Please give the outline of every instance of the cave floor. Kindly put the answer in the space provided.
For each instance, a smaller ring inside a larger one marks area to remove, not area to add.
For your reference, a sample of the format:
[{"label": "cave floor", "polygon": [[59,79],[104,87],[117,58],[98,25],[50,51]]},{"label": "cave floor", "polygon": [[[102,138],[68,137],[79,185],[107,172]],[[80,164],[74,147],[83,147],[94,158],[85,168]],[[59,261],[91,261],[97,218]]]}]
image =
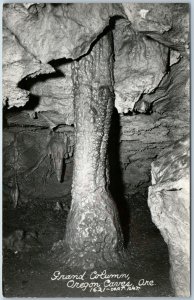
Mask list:
[{"label": "cave floor", "polygon": [[[117,289],[108,289],[95,292],[89,288],[84,291],[78,288],[70,288],[66,286],[67,281],[63,280],[51,280],[54,271],[60,270],[61,274],[83,274],[84,270],[72,270],[59,266],[59,264],[49,258],[49,251],[52,247],[53,243],[63,238],[68,210],[60,209],[55,205],[56,199],[48,202],[46,199],[39,199],[30,203],[20,205],[15,209],[8,205],[4,205],[4,222],[3,226],[4,238],[3,281],[3,289],[5,297],[79,297],[130,296],[128,297],[142,296],[146,297],[153,296],[173,296],[171,285],[169,279],[169,267],[167,247],[158,231],[151,221],[150,214],[145,201],[137,198],[131,201],[130,210],[130,242],[127,249],[129,259],[124,266],[113,270],[110,268],[105,269],[107,274],[117,274],[126,273],[130,274],[130,282],[136,286],[141,278],[147,281],[154,281],[154,285],[150,286],[148,283],[137,290]],[[26,233],[22,241],[16,238],[14,242],[14,234],[17,230],[21,230]],[[92,283],[89,276],[94,270],[86,272],[84,282]],[[101,273],[104,269],[95,268],[96,272]],[[13,236],[13,242],[6,238],[11,235]],[[113,279],[110,281],[123,281],[123,279],[117,280]],[[99,282],[103,286],[104,279]]]}]

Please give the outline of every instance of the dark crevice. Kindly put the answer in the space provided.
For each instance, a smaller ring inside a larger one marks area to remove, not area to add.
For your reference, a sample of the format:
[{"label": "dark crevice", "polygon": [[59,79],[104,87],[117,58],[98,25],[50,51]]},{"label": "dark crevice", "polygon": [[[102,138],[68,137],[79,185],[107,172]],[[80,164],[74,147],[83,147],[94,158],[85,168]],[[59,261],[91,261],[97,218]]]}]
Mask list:
[{"label": "dark crevice", "polygon": [[[75,59],[68,58],[62,58],[50,61],[49,64],[53,67],[57,69],[60,66],[64,64],[70,63],[74,61],[79,61],[84,57],[88,55],[92,50],[93,48],[100,39],[107,34],[113,30],[114,30],[116,21],[120,19],[123,19],[123,17],[118,15],[116,17],[116,15],[110,18],[108,26],[106,26],[102,32],[96,38],[91,44],[88,51],[84,54]],[[113,47],[115,46],[113,45],[112,45]]]},{"label": "dark crevice", "polygon": [[126,116],[133,116],[134,114],[135,113],[129,110],[127,113],[124,113],[123,111],[123,115]]},{"label": "dark crevice", "polygon": [[113,199],[116,203],[119,214],[121,226],[124,238],[124,246],[127,247],[129,240],[129,220],[130,214],[129,207],[124,195],[124,188],[123,177],[119,154],[120,154],[120,145],[119,141],[120,137],[120,117],[115,107],[112,116],[110,132],[109,137],[108,148],[109,170],[110,180],[110,184],[109,188],[112,195]]},{"label": "dark crevice", "polygon": [[[82,58],[86,56],[91,52],[93,48],[96,44],[101,38],[114,30],[115,26],[116,20],[123,19],[123,17],[118,15],[119,16],[115,16],[111,17],[109,21],[109,25],[104,28],[104,29],[96,38],[91,44],[89,50],[83,55],[76,59],[74,60],[78,61],[82,59]],[[112,47],[114,47],[113,43],[112,42]]]},{"label": "dark crevice", "polygon": [[10,108],[6,108],[4,113],[6,117],[7,112],[10,116],[12,114],[16,114],[23,111],[23,110],[27,110],[30,114],[30,110],[31,111],[33,115],[34,111],[34,110],[39,103],[40,99],[40,97],[32,94],[30,94],[29,97],[29,99],[27,103],[22,107],[15,107],[15,106]]},{"label": "dark crevice", "polygon": [[49,61],[49,63],[55,70],[59,72],[59,69],[57,69],[59,66],[73,62],[73,59],[60,58],[60,59],[53,60]]},{"label": "dark crevice", "polygon": [[58,70],[55,72],[47,74],[43,74],[37,75],[37,76],[33,78],[29,77],[26,77],[19,82],[18,85],[19,88],[24,89],[30,91],[31,88],[38,82],[44,82],[48,80],[49,79],[53,79],[60,78],[66,76],[59,70]]}]

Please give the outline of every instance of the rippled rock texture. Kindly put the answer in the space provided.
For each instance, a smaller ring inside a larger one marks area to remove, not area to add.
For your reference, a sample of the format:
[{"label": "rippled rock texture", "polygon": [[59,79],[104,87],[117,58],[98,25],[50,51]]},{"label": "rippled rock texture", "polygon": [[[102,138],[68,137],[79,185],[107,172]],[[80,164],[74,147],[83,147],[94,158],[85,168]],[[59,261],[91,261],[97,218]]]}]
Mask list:
[{"label": "rippled rock texture", "polygon": [[190,191],[189,182],[190,172],[189,165],[190,161],[189,148],[189,137],[187,137],[174,144],[173,146],[161,153],[156,161],[152,163],[152,185],[149,189],[148,202],[151,212],[153,221],[160,231],[164,239],[168,246],[169,252],[169,256],[171,267],[170,274],[172,285],[175,291],[176,296],[188,297],[190,294]]}]

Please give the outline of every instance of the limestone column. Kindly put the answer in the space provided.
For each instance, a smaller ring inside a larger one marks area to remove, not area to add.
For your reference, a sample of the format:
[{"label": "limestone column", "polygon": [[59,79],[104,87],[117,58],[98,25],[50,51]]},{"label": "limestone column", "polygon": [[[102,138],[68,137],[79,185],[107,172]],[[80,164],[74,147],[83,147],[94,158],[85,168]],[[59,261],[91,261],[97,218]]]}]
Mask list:
[{"label": "limestone column", "polygon": [[84,268],[91,268],[96,265],[117,262],[120,260],[119,254],[122,247],[122,236],[116,208],[108,189],[109,181],[108,170],[107,149],[111,117],[113,110],[114,103],[113,80],[113,58],[112,35],[108,33],[95,43],[90,53],[72,64],[72,78],[74,86],[75,120],[75,145],[73,179],[72,190],[72,203],[67,222],[65,241],[68,246],[68,252],[69,254],[67,262],[72,266],[81,266]]}]

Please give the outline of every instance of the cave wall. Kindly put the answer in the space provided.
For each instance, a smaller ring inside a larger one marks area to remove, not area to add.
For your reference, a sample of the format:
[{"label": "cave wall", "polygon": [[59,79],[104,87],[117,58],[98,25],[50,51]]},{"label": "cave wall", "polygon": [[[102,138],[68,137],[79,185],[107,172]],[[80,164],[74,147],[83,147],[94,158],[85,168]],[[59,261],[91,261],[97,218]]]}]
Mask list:
[{"label": "cave wall", "polygon": [[[185,4],[142,4],[136,3],[116,4],[112,3],[108,4],[39,4],[33,3],[26,4],[4,4],[3,11],[3,50],[4,54],[3,61],[3,102],[10,107],[16,106],[17,107],[24,106],[30,96],[29,89],[19,85],[21,81],[26,79],[38,77],[41,74],[50,74],[52,78],[57,69],[51,64],[55,61],[78,59],[87,54],[91,49],[94,43],[113,22],[115,20],[123,19],[125,24],[120,35],[123,39],[117,48],[121,48],[119,52],[115,47],[115,70],[126,61],[126,67],[132,66],[132,70],[137,72],[137,78],[132,75],[136,83],[132,89],[134,98],[130,95],[131,87],[129,86],[129,93],[126,89],[126,97],[123,98],[124,101],[118,105],[119,99],[117,95],[124,94],[122,90],[123,86],[117,87],[116,100],[116,105],[121,112],[132,107],[135,101],[142,92],[150,92],[157,87],[157,85],[165,72],[166,54],[165,46],[170,47],[172,51],[188,52],[189,28],[189,5]],[[139,65],[140,69],[149,76],[142,75],[137,69],[135,65]],[[140,76],[145,78],[139,81],[136,79]],[[132,44],[135,51],[130,51]],[[115,33],[115,40],[119,42]],[[153,52],[157,59],[153,59]],[[118,81],[116,75],[114,80]],[[123,57],[125,60],[118,59]]]},{"label": "cave wall", "polygon": [[181,59],[181,61],[173,66],[161,83],[158,89],[151,95],[146,95],[146,100],[149,101],[150,96],[154,98],[152,109],[152,113],[146,115],[140,114],[136,114],[129,116],[121,116],[120,123],[121,128],[120,145],[120,159],[123,171],[123,178],[125,185],[125,193],[129,195],[133,195],[137,193],[143,194],[147,193],[147,188],[150,184],[151,162],[156,159],[162,150],[169,147],[169,146],[189,133],[190,106],[189,83],[189,62],[185,59]]},{"label": "cave wall", "polygon": [[[119,172],[123,181],[124,193],[126,197],[130,197],[136,194],[145,197],[147,193],[147,189],[150,184],[151,163],[163,149],[167,148],[176,141],[189,133],[189,100],[188,89],[189,79],[188,61],[182,58],[180,62],[171,67],[171,71],[161,83],[159,88],[150,97],[154,97],[155,101],[153,105],[151,114],[135,114],[119,115],[116,110],[113,118],[112,135],[109,153],[113,158],[111,160],[115,181]],[[19,153],[19,163],[18,182],[23,201],[27,201],[33,198],[39,198],[43,197],[50,198],[61,198],[66,195],[70,194],[71,186],[73,157],[65,164],[66,166],[63,183],[59,183],[54,170],[52,160],[49,156],[48,147],[50,136],[50,123],[45,126],[46,115],[39,114],[38,119],[31,119],[28,113],[11,113],[7,119],[10,127],[4,130],[4,182],[7,182],[7,188],[14,173],[13,165],[14,161],[14,139],[17,139],[16,143]],[[47,155],[45,159],[36,170],[23,182],[23,175],[34,167],[42,155]],[[61,125],[58,130],[68,132],[71,142],[72,148],[74,145],[74,127],[70,126],[65,131],[63,129],[66,125]],[[48,115],[50,122],[60,122],[60,118],[54,112]],[[118,153],[118,157],[114,154],[115,148]],[[119,157],[120,165],[115,161]],[[21,127],[20,122],[24,125],[27,127]],[[50,79],[43,84],[49,83]]]},{"label": "cave wall", "polygon": [[[8,127],[10,128],[4,130],[4,143],[3,152],[4,158],[3,162],[4,190],[4,200],[9,202],[9,204],[16,206],[29,201],[40,201],[45,198],[49,201],[50,199],[63,200],[67,205],[69,207],[71,196],[71,190],[73,161],[72,157],[74,148],[74,134],[72,131],[68,132],[56,132],[51,135],[50,130],[46,128],[38,129],[34,130],[34,128]],[[63,167],[61,179],[59,183],[54,163],[54,159],[50,150],[51,139],[54,137],[57,141],[64,139],[64,135],[68,137],[67,151],[63,160]],[[18,188],[18,195],[15,195],[16,191],[16,184]]]}]

